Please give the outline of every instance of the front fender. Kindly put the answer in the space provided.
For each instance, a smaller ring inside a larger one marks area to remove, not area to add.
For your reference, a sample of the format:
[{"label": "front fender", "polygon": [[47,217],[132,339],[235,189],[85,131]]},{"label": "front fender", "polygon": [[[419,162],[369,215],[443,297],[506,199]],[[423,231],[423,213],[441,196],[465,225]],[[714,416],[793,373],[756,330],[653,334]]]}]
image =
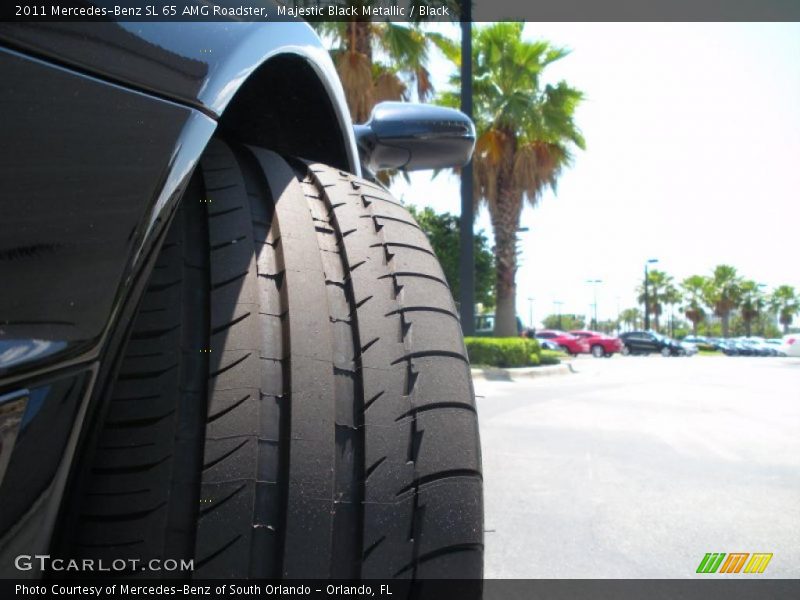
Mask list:
[{"label": "front fender", "polygon": [[303,21],[268,23],[231,21],[227,22],[110,22],[30,23],[0,24],[0,41],[24,51],[126,86],[195,107],[217,120],[246,80],[264,63],[279,54],[295,54],[305,59],[313,68],[326,90],[335,112],[352,172],[359,173],[358,154],[343,90],[331,59],[315,32]]}]

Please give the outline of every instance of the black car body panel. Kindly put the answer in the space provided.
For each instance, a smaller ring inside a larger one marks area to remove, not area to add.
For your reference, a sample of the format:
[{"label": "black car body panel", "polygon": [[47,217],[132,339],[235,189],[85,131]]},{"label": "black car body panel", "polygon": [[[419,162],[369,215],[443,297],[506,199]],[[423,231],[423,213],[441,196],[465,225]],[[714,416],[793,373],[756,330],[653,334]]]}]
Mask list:
[{"label": "black car body panel", "polygon": [[14,115],[4,126],[4,139],[14,142],[0,144],[0,172],[3,183],[3,219],[0,228],[0,279],[13,283],[13,292],[0,296],[2,323],[0,334],[0,376],[37,363],[54,363],[96,347],[115,307],[115,299],[125,292],[125,280],[136,270],[135,259],[149,241],[180,193],[195,161],[216,127],[212,120],[196,110],[116,86],[5,50],[0,50],[0,67],[6,84],[0,91],[0,104],[5,115]]},{"label": "black car body panel", "polygon": [[[46,549],[50,539],[50,534],[56,521],[61,497],[79,432],[76,426],[83,416],[89,391],[94,378],[94,369],[87,370],[73,369],[40,381],[31,388],[24,390],[26,405],[24,414],[19,424],[16,443],[3,477],[0,495],[0,578],[25,578],[35,576],[35,572],[14,570],[14,557]],[[0,449],[0,461],[5,450]]]},{"label": "black car body panel", "polygon": [[[300,138],[306,157],[359,173],[357,151],[343,94],[330,58],[306,23],[111,23],[0,24],[0,43],[46,59],[40,61],[12,50],[2,50],[3,85],[0,102],[6,123],[0,154],[4,188],[4,217],[0,225],[0,279],[14,282],[14,294],[0,296],[0,391],[36,366],[58,363],[96,346],[123,287],[135,274],[149,242],[156,238],[214,128],[247,134],[236,138],[249,143],[264,143],[292,153],[292,136],[304,131],[292,121],[312,119],[305,131],[315,130],[314,144]],[[300,89],[295,102],[281,102],[282,110],[263,102],[263,112],[229,109],[238,91],[246,102],[255,103],[272,84],[291,97],[293,80]]]},{"label": "black car body panel", "polygon": [[0,177],[2,185],[0,231],[0,388],[2,447],[0,451],[0,562],[3,576],[35,576],[34,572],[7,571],[15,553],[46,553],[73,459],[93,413],[94,390],[105,384],[98,365],[113,361],[176,205],[209,139],[216,131],[245,143],[256,143],[359,173],[357,151],[341,86],[330,58],[309,26],[303,23],[106,23],[0,24],[0,119]]}]

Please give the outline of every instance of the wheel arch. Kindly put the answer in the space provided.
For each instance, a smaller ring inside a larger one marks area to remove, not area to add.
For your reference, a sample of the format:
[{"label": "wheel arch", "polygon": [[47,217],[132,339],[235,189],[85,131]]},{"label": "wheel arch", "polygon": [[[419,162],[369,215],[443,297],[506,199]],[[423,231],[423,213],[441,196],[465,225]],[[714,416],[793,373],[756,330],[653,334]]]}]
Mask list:
[{"label": "wheel arch", "polygon": [[269,56],[240,84],[218,119],[218,133],[223,137],[243,143],[269,148],[281,154],[297,156],[360,174],[348,108],[337,92],[341,87],[335,73],[331,74],[325,65],[327,56],[321,59],[312,48],[291,47],[277,51]]}]

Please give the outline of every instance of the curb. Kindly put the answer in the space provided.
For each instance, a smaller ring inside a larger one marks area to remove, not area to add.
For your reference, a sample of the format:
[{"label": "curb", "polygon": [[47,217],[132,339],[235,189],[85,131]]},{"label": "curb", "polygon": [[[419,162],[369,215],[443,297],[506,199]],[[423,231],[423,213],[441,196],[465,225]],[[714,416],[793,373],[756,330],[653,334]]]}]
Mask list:
[{"label": "curb", "polygon": [[527,379],[577,373],[570,363],[563,363],[558,365],[534,367],[510,368],[497,368],[493,367],[483,368],[472,368],[471,372],[473,380],[500,381],[514,381],[518,379]]}]

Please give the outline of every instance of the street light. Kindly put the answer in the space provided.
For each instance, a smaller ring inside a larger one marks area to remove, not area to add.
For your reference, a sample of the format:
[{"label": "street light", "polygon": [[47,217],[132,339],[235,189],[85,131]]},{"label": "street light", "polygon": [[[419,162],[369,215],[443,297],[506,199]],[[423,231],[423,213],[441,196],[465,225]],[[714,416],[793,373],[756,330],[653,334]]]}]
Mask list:
[{"label": "street light", "polygon": [[[759,335],[763,337],[766,335],[765,330],[765,325],[763,317],[762,319],[761,308],[760,303],[756,305],[758,320]],[[767,287],[767,284],[762,283],[758,283],[756,287],[759,291]]]},{"label": "street light", "polygon": [[658,259],[648,259],[645,264],[644,271],[644,329],[648,331],[650,327],[649,312],[649,298],[648,275],[648,264],[654,264],[658,262]]},{"label": "street light", "polygon": [[529,305],[529,326],[532,330],[533,328],[533,305],[534,297],[529,297],[527,298]]},{"label": "street light", "polygon": [[593,320],[592,329],[596,330],[598,326],[597,313],[597,284],[603,283],[601,279],[590,279],[590,280],[585,281],[593,286]]}]

